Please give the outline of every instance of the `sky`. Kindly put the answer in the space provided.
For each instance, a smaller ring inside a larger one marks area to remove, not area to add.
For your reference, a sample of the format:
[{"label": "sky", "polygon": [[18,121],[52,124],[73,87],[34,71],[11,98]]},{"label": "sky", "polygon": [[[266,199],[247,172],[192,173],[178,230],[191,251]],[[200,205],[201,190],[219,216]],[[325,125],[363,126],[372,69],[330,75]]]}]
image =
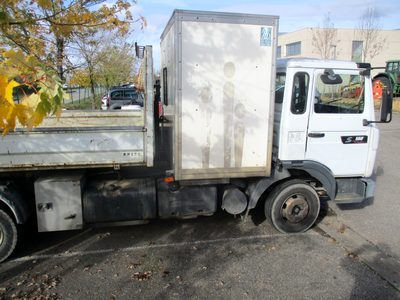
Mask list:
[{"label": "sky", "polygon": [[140,45],[153,45],[155,69],[159,69],[160,60],[159,55],[160,36],[170,17],[174,9],[201,10],[227,12],[252,13],[258,14],[275,15],[279,16],[279,32],[292,32],[307,27],[315,27],[322,24],[325,16],[329,14],[335,28],[356,28],[359,20],[366,8],[370,7],[375,9],[379,16],[379,21],[381,29],[400,29],[400,0],[373,1],[365,0],[328,1],[318,0],[303,0],[299,1],[281,0],[251,0],[247,1],[243,0],[239,1],[235,0],[204,0],[200,1],[186,0],[137,0],[137,4],[132,9],[133,14],[137,16],[143,16],[147,22],[147,26],[142,30],[139,28],[135,29],[132,38]]}]

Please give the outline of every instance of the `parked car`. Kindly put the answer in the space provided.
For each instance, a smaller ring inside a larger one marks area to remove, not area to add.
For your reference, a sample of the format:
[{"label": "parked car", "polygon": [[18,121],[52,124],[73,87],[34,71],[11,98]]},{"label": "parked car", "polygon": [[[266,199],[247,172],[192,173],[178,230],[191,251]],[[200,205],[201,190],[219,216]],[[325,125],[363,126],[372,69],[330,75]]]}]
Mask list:
[{"label": "parked car", "polygon": [[121,109],[121,107],[128,105],[138,105],[142,108],[144,103],[144,98],[143,94],[137,91],[135,87],[120,87],[118,88],[113,88],[108,91],[102,98],[101,102],[102,102],[101,106],[102,110],[111,109],[109,110],[117,109]]}]

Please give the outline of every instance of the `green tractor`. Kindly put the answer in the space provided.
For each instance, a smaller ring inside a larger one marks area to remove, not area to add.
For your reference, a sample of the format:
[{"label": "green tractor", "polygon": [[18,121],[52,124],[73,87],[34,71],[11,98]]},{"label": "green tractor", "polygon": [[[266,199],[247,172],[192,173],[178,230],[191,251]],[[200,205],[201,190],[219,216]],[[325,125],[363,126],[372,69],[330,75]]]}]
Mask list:
[{"label": "green tractor", "polygon": [[380,73],[374,77],[373,82],[374,82],[373,87],[373,91],[374,99],[381,99],[382,93],[382,89],[386,87],[391,88],[393,93],[393,97],[397,97],[400,96],[400,60],[389,60],[386,64],[385,72]]}]

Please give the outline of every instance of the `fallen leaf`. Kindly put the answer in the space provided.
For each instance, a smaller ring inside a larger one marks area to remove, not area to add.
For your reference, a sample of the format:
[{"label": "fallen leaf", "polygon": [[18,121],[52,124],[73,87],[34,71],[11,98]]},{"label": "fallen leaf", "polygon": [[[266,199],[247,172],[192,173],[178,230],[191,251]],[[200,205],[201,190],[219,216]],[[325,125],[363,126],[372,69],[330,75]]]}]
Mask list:
[{"label": "fallen leaf", "polygon": [[90,270],[91,266],[92,265],[88,265],[84,266],[83,272],[84,271],[86,272]]},{"label": "fallen leaf", "polygon": [[152,272],[150,271],[146,271],[148,272],[137,272],[133,274],[133,279],[140,281],[142,281],[150,279],[152,275]]}]

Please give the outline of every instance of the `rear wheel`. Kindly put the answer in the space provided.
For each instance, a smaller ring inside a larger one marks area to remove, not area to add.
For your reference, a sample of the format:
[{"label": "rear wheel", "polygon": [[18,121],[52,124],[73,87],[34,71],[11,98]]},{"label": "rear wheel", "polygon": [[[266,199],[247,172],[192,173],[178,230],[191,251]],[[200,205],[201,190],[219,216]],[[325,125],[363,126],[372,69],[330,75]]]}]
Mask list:
[{"label": "rear wheel", "polygon": [[290,180],[277,186],[273,190],[268,196],[265,203],[265,214],[268,221],[279,231],[285,233],[293,233],[304,232],[312,226],[318,217],[320,209],[320,200],[315,190],[309,185],[303,181],[299,180]]},{"label": "rear wheel", "polygon": [[6,213],[0,209],[0,262],[4,261],[13,251],[16,245],[18,235],[16,226],[14,222],[10,216]]}]

